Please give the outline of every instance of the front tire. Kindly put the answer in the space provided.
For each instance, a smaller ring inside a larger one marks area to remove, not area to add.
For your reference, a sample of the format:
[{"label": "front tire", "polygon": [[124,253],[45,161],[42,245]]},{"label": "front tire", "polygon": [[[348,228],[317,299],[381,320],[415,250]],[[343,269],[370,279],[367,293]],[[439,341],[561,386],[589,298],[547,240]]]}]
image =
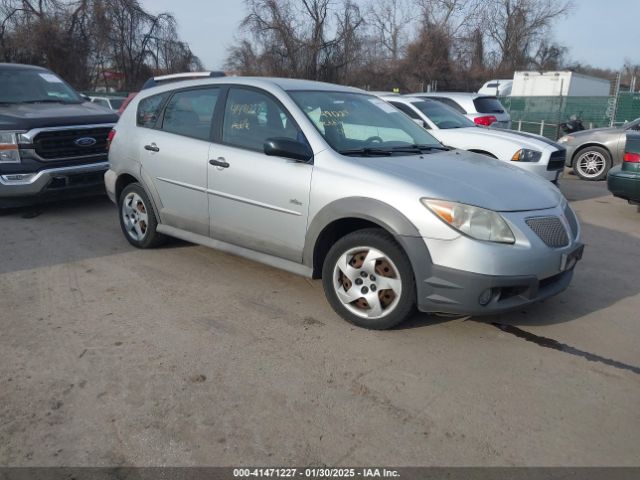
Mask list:
[{"label": "front tire", "polygon": [[415,280],[409,260],[403,250],[389,234],[379,229],[364,229],[347,235],[336,242],[329,251],[323,265],[323,285],[327,299],[336,313],[349,322],[364,328],[379,330],[390,328],[404,321],[415,312],[416,296]]},{"label": "front tire", "polygon": [[158,246],[166,241],[166,237],[157,232],[157,218],[152,204],[143,187],[138,183],[131,183],[124,188],[119,197],[118,205],[120,225],[124,235],[130,244],[138,248],[152,248]]},{"label": "front tire", "polygon": [[601,147],[591,146],[579,151],[574,162],[573,168],[576,175],[583,180],[596,181],[606,178],[608,172],[611,167],[611,157],[608,151]]}]

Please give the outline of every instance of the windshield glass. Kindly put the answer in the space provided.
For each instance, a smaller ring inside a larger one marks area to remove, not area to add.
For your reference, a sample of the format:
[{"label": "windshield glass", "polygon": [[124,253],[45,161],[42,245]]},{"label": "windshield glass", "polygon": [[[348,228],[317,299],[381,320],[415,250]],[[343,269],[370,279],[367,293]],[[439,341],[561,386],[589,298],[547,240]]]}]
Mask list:
[{"label": "windshield glass", "polygon": [[320,91],[291,91],[290,95],[297,104],[313,123],[331,147],[339,153],[359,156],[402,154],[419,154],[430,148],[443,149],[442,145],[431,135],[394,107],[377,97],[365,94],[346,92]]},{"label": "windshield glass", "polygon": [[81,97],[59,77],[51,72],[34,70],[21,70],[9,69],[7,70],[0,70],[0,103],[36,103],[40,102],[71,103],[82,103]]},{"label": "windshield glass", "polygon": [[623,129],[639,129],[640,125],[640,118],[635,119],[635,120],[627,122],[624,124],[622,126]]},{"label": "windshield glass", "polygon": [[474,123],[466,117],[449,107],[437,101],[421,101],[411,102],[417,108],[425,115],[440,129],[464,128],[469,127],[475,127]]},{"label": "windshield glass", "polygon": [[110,100],[111,108],[115,110],[119,109],[122,105],[125,99],[123,98],[111,98]]}]

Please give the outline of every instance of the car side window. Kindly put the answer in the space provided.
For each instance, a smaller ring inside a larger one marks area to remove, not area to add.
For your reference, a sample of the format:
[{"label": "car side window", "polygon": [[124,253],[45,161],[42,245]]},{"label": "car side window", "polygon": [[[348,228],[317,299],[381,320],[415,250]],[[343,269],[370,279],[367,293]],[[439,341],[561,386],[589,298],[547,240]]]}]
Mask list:
[{"label": "car side window", "polygon": [[306,139],[288,112],[281,107],[273,98],[265,93],[250,89],[230,88],[225,108],[222,135],[222,143],[257,151],[263,151],[263,145],[268,138],[279,137],[307,143]]},{"label": "car side window", "polygon": [[411,118],[414,119],[421,120],[420,116],[415,112],[408,106],[402,103],[396,102],[390,102],[392,105],[400,110]]},{"label": "car side window", "polygon": [[204,140],[210,140],[211,125],[213,114],[219,94],[219,87],[213,88],[202,88],[176,92],[168,102],[164,110],[162,125],[161,129],[168,132]]},{"label": "car side window", "polygon": [[456,102],[448,98],[442,97],[427,97],[429,98],[440,102],[455,109],[457,111],[463,114],[467,113],[464,108],[463,108]]},{"label": "car side window", "polygon": [[137,126],[149,128],[153,128],[155,125],[160,114],[161,108],[169,93],[164,93],[148,97],[141,100],[138,105],[136,118],[137,120]]},{"label": "car side window", "polygon": [[107,101],[103,99],[94,99],[92,102],[104,107],[110,108],[110,107]]}]

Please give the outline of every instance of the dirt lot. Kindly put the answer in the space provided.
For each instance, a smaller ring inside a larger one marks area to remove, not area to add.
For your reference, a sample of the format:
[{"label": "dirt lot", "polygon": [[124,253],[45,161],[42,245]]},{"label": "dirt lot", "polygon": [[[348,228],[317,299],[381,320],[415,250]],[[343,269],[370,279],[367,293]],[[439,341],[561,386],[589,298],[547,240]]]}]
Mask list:
[{"label": "dirt lot", "polygon": [[0,465],[614,465],[640,465],[640,214],[637,209],[609,196],[603,183],[585,183],[568,176],[561,186],[580,216],[587,250],[568,291],[526,311],[483,319],[450,319],[421,315],[394,331],[374,332],[354,328],[337,317],[325,302],[320,283],[205,248],[177,241],[156,251],[138,251],[128,245],[118,227],[115,207],[104,198],[63,203],[40,209],[14,210],[0,217]]}]

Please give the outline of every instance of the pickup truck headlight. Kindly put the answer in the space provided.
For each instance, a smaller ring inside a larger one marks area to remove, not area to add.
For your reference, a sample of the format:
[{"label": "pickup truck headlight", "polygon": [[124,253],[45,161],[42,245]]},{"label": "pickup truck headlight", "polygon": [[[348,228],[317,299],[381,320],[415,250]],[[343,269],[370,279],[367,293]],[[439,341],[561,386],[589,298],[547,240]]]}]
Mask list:
[{"label": "pickup truck headlight", "polygon": [[19,163],[20,161],[19,148],[17,143],[16,134],[13,132],[0,132],[0,163]]},{"label": "pickup truck headlight", "polygon": [[451,227],[463,234],[472,238],[479,240],[511,244],[515,243],[515,238],[510,228],[501,216],[497,213],[493,211],[460,203],[438,200],[424,199],[420,202],[439,218]]},{"label": "pickup truck headlight", "polygon": [[537,151],[528,149],[521,149],[516,152],[513,156],[511,160],[513,161],[526,162],[538,162],[541,158],[542,152]]}]

